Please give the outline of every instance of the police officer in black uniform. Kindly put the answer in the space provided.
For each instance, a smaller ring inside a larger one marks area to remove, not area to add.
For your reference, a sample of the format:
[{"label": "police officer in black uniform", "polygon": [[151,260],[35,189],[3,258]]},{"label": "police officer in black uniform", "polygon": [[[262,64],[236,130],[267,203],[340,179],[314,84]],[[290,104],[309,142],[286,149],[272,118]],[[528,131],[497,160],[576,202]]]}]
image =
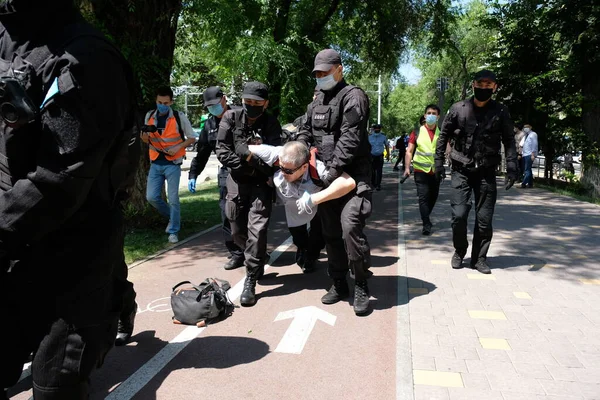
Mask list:
[{"label": "police officer in black uniform", "polygon": [[[188,188],[193,194],[195,191],[197,177],[202,173],[209,159],[211,152],[216,152],[217,136],[220,122],[225,112],[232,108],[227,104],[227,100],[220,87],[216,86],[211,86],[206,89],[203,94],[204,105],[207,107],[210,115],[204,124],[198,140],[198,148],[196,156],[192,159],[189,174]],[[225,166],[221,166],[218,175],[218,182],[220,193],[219,203],[221,208],[222,226],[226,247],[230,253],[230,257],[224,266],[225,271],[241,267],[244,263],[244,254],[242,249],[234,241],[232,237],[230,224],[225,214],[225,206],[227,191],[226,181],[229,173]]]},{"label": "police officer in black uniform", "polygon": [[347,84],[343,77],[343,69],[340,55],[334,49],[324,49],[316,55],[313,70],[320,90],[316,97],[308,107],[304,123],[299,129],[296,139],[317,147],[319,159],[324,162],[327,168],[327,175],[322,179],[324,187],[328,185],[345,171],[358,183],[356,189],[341,198],[321,204],[319,208],[328,257],[328,274],[334,283],[322,299],[323,304],[333,304],[349,296],[349,289],[346,278],[349,267],[355,278],[355,287],[354,310],[357,315],[363,315],[369,313],[369,290],[367,285],[368,269],[370,265],[370,247],[366,236],[363,231],[367,219],[371,213],[372,189],[370,185],[372,172],[371,159],[371,148],[368,138],[369,104],[367,96],[360,88]]},{"label": "police officer in black uniform", "polygon": [[[133,93],[135,85],[130,68],[119,52],[97,31],[84,21],[71,0],[36,2],[29,0],[2,0],[0,4],[0,78],[2,110],[0,120],[0,319],[4,324],[0,336],[0,352],[3,372],[0,376],[0,388],[10,388],[19,380],[25,360],[34,352],[32,364],[33,394],[34,399],[88,399],[89,379],[94,369],[100,366],[115,340],[119,315],[122,308],[123,289],[116,270],[123,267],[123,216],[121,203],[139,159],[139,146]],[[130,143],[138,149],[131,152]]]},{"label": "police officer in black uniform", "polygon": [[462,262],[468,249],[467,230],[467,222],[471,204],[471,193],[474,193],[476,216],[471,255],[470,267],[486,275],[491,273],[486,260],[493,234],[492,221],[497,195],[497,188],[495,171],[501,160],[501,143],[505,149],[507,169],[505,189],[510,189],[517,178],[517,157],[514,138],[513,124],[507,107],[490,98],[497,89],[496,77],[494,73],[488,70],[482,70],[475,74],[473,84],[474,94],[472,98],[455,103],[450,109],[444,121],[437,144],[435,159],[435,172],[439,182],[445,176],[444,165],[446,145],[450,140],[451,146],[450,158],[452,167],[451,195],[453,243],[455,251],[451,261],[452,268],[457,269],[462,268]]},{"label": "police officer in black uniform", "polygon": [[230,222],[233,240],[239,247],[244,249],[245,262],[247,274],[240,302],[242,306],[252,306],[256,303],[255,288],[257,280],[262,276],[266,259],[267,235],[273,201],[272,177],[274,169],[249,151],[248,144],[267,144],[275,146],[281,145],[281,127],[276,118],[266,113],[268,105],[268,89],[265,84],[258,82],[247,82],[244,87],[242,96],[243,106],[241,110],[229,110],[223,115],[219,128],[216,150],[218,159],[229,171],[226,184],[227,190],[225,213]]}]

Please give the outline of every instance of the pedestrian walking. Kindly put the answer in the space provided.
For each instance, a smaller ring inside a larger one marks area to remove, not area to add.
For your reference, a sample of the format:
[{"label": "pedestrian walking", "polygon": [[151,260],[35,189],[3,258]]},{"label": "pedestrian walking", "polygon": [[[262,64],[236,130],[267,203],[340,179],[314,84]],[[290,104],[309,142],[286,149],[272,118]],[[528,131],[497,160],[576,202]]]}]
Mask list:
[{"label": "pedestrian walking", "polygon": [[493,215],[497,197],[497,188],[495,170],[501,159],[500,151],[502,143],[505,149],[507,174],[505,189],[510,189],[517,178],[517,158],[514,137],[513,123],[507,107],[491,98],[497,87],[496,75],[490,70],[481,70],[475,74],[472,85],[474,92],[474,97],[456,103],[451,107],[445,119],[437,144],[435,159],[435,173],[439,181],[445,176],[444,161],[447,142],[451,140],[453,144],[450,153],[452,161],[452,172],[450,196],[452,211],[452,233],[455,252],[452,257],[451,264],[454,269],[462,268],[462,264],[468,248],[467,231],[467,223],[473,194],[476,214],[474,232],[472,241],[470,267],[484,274],[492,273],[486,260],[493,234]]},{"label": "pedestrian walking", "polygon": [[440,184],[441,184],[440,175],[435,176],[434,155],[440,132],[437,123],[440,112],[439,106],[433,104],[426,106],[424,115],[425,123],[417,130],[411,134],[406,155],[404,177],[410,177],[410,169],[409,167],[411,159],[414,169],[414,177],[417,189],[419,208],[422,221],[422,235],[430,235],[432,230],[432,224],[430,219],[430,215],[434,207],[438,197]]}]

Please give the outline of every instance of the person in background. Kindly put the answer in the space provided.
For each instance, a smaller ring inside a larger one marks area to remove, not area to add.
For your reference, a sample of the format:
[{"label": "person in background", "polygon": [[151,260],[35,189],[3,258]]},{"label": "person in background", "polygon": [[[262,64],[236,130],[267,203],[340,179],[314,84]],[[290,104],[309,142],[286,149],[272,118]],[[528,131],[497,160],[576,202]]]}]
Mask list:
[{"label": "person in background", "polygon": [[419,209],[422,221],[422,235],[430,235],[432,230],[432,224],[430,219],[430,215],[438,198],[441,181],[435,177],[434,155],[439,135],[439,129],[437,125],[440,110],[438,106],[434,104],[429,104],[425,109],[424,118],[425,122],[419,129],[410,135],[408,148],[406,154],[404,177],[410,177],[410,163],[412,159],[414,174],[418,197]]},{"label": "person in background", "polygon": [[[206,89],[203,94],[204,105],[209,110],[209,116],[205,121],[202,126],[198,141],[198,148],[196,156],[192,159],[189,172],[188,189],[191,193],[195,193],[197,177],[202,173],[206,166],[212,152],[216,152],[216,147],[218,131],[220,122],[225,112],[232,108],[227,104],[227,99],[220,87],[216,86],[211,86]],[[224,270],[229,270],[241,267],[244,263],[244,255],[243,251],[234,241],[232,237],[230,223],[225,214],[225,208],[227,192],[226,180],[229,173],[226,167],[221,166],[218,174],[219,198],[219,203],[221,211],[222,229],[225,241],[225,245],[230,254],[229,259],[223,266]]]},{"label": "person in background", "polygon": [[371,133],[369,136],[369,142],[371,146],[372,170],[372,184],[375,189],[379,191],[381,190],[382,173],[384,161],[384,156],[387,151],[387,156],[389,161],[389,149],[386,136],[381,132],[382,126],[381,124],[375,124]]},{"label": "person in background", "polygon": [[[172,109],[173,99],[173,90],[168,86],[158,87],[156,94],[156,108],[147,112],[145,119],[145,128],[141,133],[141,140],[149,146],[150,168],[147,183],[146,199],[164,217],[169,221],[165,231],[168,235],[169,244],[179,242],[178,233],[181,226],[179,192],[179,185],[181,174],[181,166],[188,146],[196,141],[196,135],[188,119],[184,113]],[[168,203],[162,198],[165,181],[167,185],[167,195]]]},{"label": "person in background", "polygon": [[532,171],[533,163],[538,153],[538,138],[537,133],[532,130],[532,125],[526,124],[523,129],[524,134],[522,150],[522,155],[524,162],[524,177],[522,183],[519,187],[522,188],[533,188],[533,175]]},{"label": "person in background", "polygon": [[399,165],[401,161],[403,165],[402,167],[404,171],[405,167],[405,163],[406,145],[405,139],[406,137],[406,133],[403,133],[397,140],[395,146],[395,148],[398,152],[398,157],[396,162],[393,168],[394,171],[399,171],[398,165]]}]

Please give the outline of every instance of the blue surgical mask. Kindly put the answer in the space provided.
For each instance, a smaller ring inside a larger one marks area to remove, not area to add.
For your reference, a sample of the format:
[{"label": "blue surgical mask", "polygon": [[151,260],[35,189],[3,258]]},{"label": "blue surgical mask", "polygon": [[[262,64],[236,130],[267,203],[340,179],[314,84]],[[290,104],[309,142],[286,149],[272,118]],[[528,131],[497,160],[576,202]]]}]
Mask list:
[{"label": "blue surgical mask", "polygon": [[220,104],[222,103],[217,103],[217,104],[209,106],[207,108],[210,114],[215,115],[213,116],[218,116],[222,114],[224,110],[224,107]]},{"label": "blue surgical mask", "polygon": [[170,106],[162,104],[157,104],[157,108],[159,113],[161,114],[165,114],[169,112],[170,108]]},{"label": "blue surgical mask", "polygon": [[426,115],[426,123],[429,125],[434,125],[437,121],[437,116],[435,115],[430,114]]},{"label": "blue surgical mask", "polygon": [[318,85],[321,90],[327,91],[332,89],[336,86],[337,82],[334,77],[333,74],[331,74],[321,78],[316,78],[317,85]]}]

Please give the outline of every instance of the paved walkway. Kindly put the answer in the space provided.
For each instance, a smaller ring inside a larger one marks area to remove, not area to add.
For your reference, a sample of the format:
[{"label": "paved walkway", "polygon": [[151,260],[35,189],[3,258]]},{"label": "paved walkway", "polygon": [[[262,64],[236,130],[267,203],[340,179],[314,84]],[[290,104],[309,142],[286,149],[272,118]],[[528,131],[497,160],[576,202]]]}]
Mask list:
[{"label": "paved walkway", "polygon": [[[440,198],[433,213],[434,233],[432,237],[421,236],[415,184],[409,180],[403,185],[401,195],[404,212],[404,230],[409,292],[410,334],[416,399],[600,399],[600,207],[541,190],[500,189],[494,220],[494,236],[489,256],[492,275],[484,275],[470,269],[452,270],[449,263],[452,256],[449,195],[450,181],[443,182]],[[474,214],[471,210],[469,240],[471,239]]]},{"label": "paved walkway", "polygon": [[[135,286],[139,308],[132,343],[109,352],[103,368],[93,374],[90,399],[200,399],[210,394],[222,400],[252,399],[269,400],[291,399],[374,400],[454,399],[507,400],[600,399],[600,207],[540,190],[500,190],[494,221],[495,233],[490,252],[491,276],[467,269],[451,270],[450,259],[453,252],[450,227],[449,181],[444,182],[433,216],[434,235],[422,237],[414,180],[399,185],[398,175],[386,164],[382,191],[373,193],[373,213],[365,228],[372,248],[373,277],[369,282],[373,312],[364,318],[356,317],[351,309],[352,298],[327,307],[319,301],[331,282],[325,273],[326,255],[323,251],[316,273],[303,275],[294,262],[295,248],[291,243],[281,207],[275,207],[269,233],[269,248],[272,252],[266,275],[257,285],[258,303],[252,308],[237,308],[230,318],[202,329],[172,324],[169,296],[173,285],[186,278],[198,282],[212,275],[231,282],[230,298],[238,304],[245,273],[242,268],[226,272],[221,268],[227,257],[219,228],[178,244],[151,260],[131,266],[129,276]],[[13,399],[24,400],[31,398],[31,379],[26,371],[21,382],[9,392]]]}]

